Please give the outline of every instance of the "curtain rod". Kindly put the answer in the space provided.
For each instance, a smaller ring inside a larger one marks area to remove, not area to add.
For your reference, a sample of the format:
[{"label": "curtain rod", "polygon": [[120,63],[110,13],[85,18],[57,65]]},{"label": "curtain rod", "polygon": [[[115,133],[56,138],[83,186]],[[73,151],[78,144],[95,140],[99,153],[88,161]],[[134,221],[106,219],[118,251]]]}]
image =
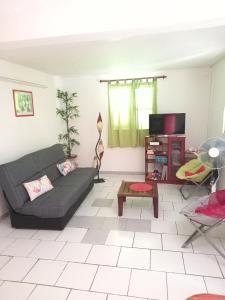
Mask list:
[{"label": "curtain rod", "polygon": [[161,76],[156,76],[148,77],[132,78],[120,79],[104,80],[100,80],[100,83],[109,82],[122,81],[133,80],[137,80],[152,79],[164,79],[168,77],[164,75]]}]

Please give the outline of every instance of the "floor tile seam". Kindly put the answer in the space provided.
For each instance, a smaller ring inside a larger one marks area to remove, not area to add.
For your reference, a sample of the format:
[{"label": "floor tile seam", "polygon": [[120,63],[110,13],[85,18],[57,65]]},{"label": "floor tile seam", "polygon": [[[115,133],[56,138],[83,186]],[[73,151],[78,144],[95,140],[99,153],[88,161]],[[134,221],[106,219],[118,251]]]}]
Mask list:
[{"label": "floor tile seam", "polygon": [[[67,296],[65,300],[68,300],[72,292],[72,289],[70,288]],[[28,300],[29,300],[29,299],[28,298]]]},{"label": "floor tile seam", "polygon": [[26,300],[29,300],[30,297],[36,288],[38,286],[35,284],[31,284],[34,285],[28,296],[27,295]]},{"label": "floor tile seam", "polygon": [[130,271],[128,283],[127,290],[127,296],[129,296],[130,285],[131,283],[132,269]]},{"label": "floor tile seam", "polygon": [[177,236],[179,234],[178,231],[177,221],[175,221],[176,232]]},{"label": "floor tile seam", "polygon": [[[216,254],[215,257],[217,264],[218,265],[223,278],[225,278],[225,271],[223,274],[223,271],[218,259],[218,257]],[[223,259],[221,255],[220,257]],[[225,263],[225,258],[224,261]]]},{"label": "floor tile seam", "polygon": [[183,253],[182,251],[182,258],[184,270],[185,274],[187,274],[187,272],[185,263]]},{"label": "floor tile seam", "polygon": [[149,270],[151,270],[152,262],[152,251],[150,249],[150,257],[149,266]]},{"label": "floor tile seam", "polygon": [[60,250],[54,259],[56,261],[58,261],[58,258],[61,253],[66,246],[67,246],[68,242],[66,242],[68,241],[64,242],[64,245]]},{"label": "floor tile seam", "polygon": [[[38,241],[38,243],[32,247],[32,248],[27,254],[25,257],[29,258],[29,256],[32,252],[41,242],[40,240],[31,240],[33,241]],[[30,240],[32,239],[28,239]]]},{"label": "floor tile seam", "polygon": [[57,278],[54,282],[54,286],[56,286],[59,279],[62,275],[65,270],[69,264],[69,262],[62,262],[65,263],[65,264]]},{"label": "floor tile seam", "polygon": [[13,256],[11,256],[3,255],[6,256],[8,258],[9,258],[0,268],[0,272],[13,258]]},{"label": "floor tile seam", "polygon": [[122,248],[122,246],[120,246],[120,248],[119,253],[117,258],[116,267],[118,267],[119,259],[121,254]]},{"label": "floor tile seam", "polygon": [[216,258],[217,256],[221,256],[220,255],[209,253],[200,253],[192,252],[194,253],[190,252],[182,252],[185,254],[189,254],[200,255],[213,256]]},{"label": "floor tile seam", "polygon": [[[52,258],[40,256],[39,255],[35,256],[31,256],[32,252],[37,248],[34,248],[30,254],[29,253],[28,258],[36,258],[50,260],[56,261],[58,256],[58,254],[57,254],[53,257]],[[65,246],[66,242],[63,242],[61,241],[56,243],[64,243],[64,244],[61,248],[61,249],[57,251],[61,252],[61,251]]]},{"label": "floor tile seam", "polygon": [[21,282],[25,282],[24,281],[26,277],[31,271],[37,263],[38,263],[39,259],[35,259],[36,261],[35,262],[29,269],[26,273],[25,276],[22,277]]},{"label": "floor tile seam", "polygon": [[[208,253],[204,252],[195,252],[193,249],[193,254],[197,254],[195,255],[200,254],[201,254],[205,255],[203,254],[208,255],[215,255],[216,257],[217,253],[209,253],[210,250],[209,249]],[[203,249],[203,251],[204,251],[204,250]],[[206,249],[206,251],[207,251],[207,250]]]},{"label": "floor tile seam", "polygon": [[208,279],[216,279],[221,280],[225,282],[225,278],[215,277],[209,276],[211,275],[203,275],[203,276],[205,280]]},{"label": "floor tile seam", "polygon": [[168,280],[168,273],[166,273],[166,296],[167,300],[169,300],[169,293]]},{"label": "floor tile seam", "polygon": [[17,229],[13,229],[13,231],[12,231],[6,235],[0,235],[0,237],[3,237],[10,238],[9,235]]},{"label": "floor tile seam", "polygon": [[[217,239],[219,239],[222,246],[222,248],[225,252],[225,239],[220,237]],[[223,242],[223,240],[224,240],[224,241]]]},{"label": "floor tile seam", "polygon": [[[13,244],[14,243],[18,240],[23,240],[30,241],[30,240],[34,241],[34,239],[22,238],[13,238],[13,242],[11,243],[7,246],[6,247],[3,251],[0,252],[0,255],[4,255],[2,256],[6,255],[3,253],[8,250]],[[41,240],[36,240],[39,241]],[[33,251],[33,248],[32,249]]]},{"label": "floor tile seam", "polygon": [[94,275],[91,283],[88,290],[90,293],[92,291],[92,287],[94,283],[96,277],[100,267],[100,265],[97,266],[97,267]]},{"label": "floor tile seam", "polygon": [[[34,238],[35,233],[30,239],[33,240],[48,241],[56,241],[57,243],[57,239],[58,237],[61,233],[60,231],[56,236],[55,238],[51,239],[52,238],[48,239],[44,238],[45,239],[41,238]],[[40,230],[37,230],[38,233]]]},{"label": "floor tile seam", "polygon": [[0,284],[0,288],[3,284],[4,283],[7,283],[5,282],[10,283],[14,283],[23,284],[30,285],[34,286],[32,290],[27,299],[28,299],[35,288],[36,288],[37,284],[28,282],[24,282],[16,280],[4,280],[2,283],[2,284]]},{"label": "floor tile seam", "polygon": [[91,252],[95,245],[93,244],[92,243],[87,256],[84,263],[85,264],[90,264],[88,263],[87,263],[88,257],[89,257]]},{"label": "floor tile seam", "polygon": [[134,244],[135,238],[135,231],[130,231],[133,232],[132,242],[131,247],[132,249]]},{"label": "floor tile seam", "polygon": [[164,251],[163,247],[163,243],[162,232],[160,235],[161,247],[161,251]]},{"label": "floor tile seam", "polygon": [[[2,253],[8,249],[16,240],[14,237],[13,239],[11,238],[8,239],[12,239],[11,243],[4,248],[0,251],[0,255],[2,255]],[[1,240],[1,236],[0,238]]]},{"label": "floor tile seam", "polygon": [[[188,275],[197,276],[204,277],[202,276],[215,278],[221,279],[225,279],[224,278],[222,275],[221,277],[210,275],[201,274],[189,273],[186,271],[186,274],[183,273],[183,275]],[[180,273],[175,273],[178,274],[182,274]]]},{"label": "floor tile seam", "polygon": [[209,291],[206,283],[205,276],[203,276],[203,280],[205,287],[207,293],[209,293]]}]

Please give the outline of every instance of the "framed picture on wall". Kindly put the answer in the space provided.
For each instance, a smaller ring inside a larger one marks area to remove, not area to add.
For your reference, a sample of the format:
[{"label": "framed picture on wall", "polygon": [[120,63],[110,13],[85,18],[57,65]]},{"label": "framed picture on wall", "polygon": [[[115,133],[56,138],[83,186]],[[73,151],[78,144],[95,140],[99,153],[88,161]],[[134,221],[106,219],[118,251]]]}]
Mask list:
[{"label": "framed picture on wall", "polygon": [[32,92],[30,91],[17,90],[13,90],[13,94],[14,102],[15,113],[16,117],[21,117],[34,116],[33,97]]}]

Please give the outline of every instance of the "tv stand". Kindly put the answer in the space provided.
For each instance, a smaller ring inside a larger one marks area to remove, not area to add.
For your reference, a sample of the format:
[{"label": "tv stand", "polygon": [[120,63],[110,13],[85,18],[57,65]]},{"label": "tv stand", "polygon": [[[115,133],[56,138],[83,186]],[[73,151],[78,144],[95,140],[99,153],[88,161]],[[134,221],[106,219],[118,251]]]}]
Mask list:
[{"label": "tv stand", "polygon": [[179,168],[185,163],[185,135],[155,135],[153,136],[146,136],[145,139],[145,182],[153,180],[162,183],[180,183],[181,181],[176,177],[176,173]]}]

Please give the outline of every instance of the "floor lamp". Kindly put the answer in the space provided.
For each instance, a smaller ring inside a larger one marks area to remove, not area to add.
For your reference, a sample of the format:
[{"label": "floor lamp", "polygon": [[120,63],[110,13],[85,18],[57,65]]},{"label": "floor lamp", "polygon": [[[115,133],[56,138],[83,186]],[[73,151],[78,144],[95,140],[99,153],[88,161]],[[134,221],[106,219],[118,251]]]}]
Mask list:
[{"label": "floor lamp", "polygon": [[101,137],[102,132],[103,124],[100,112],[97,121],[97,128],[99,135],[99,137],[95,147],[96,158],[97,162],[97,179],[94,179],[94,183],[99,183],[104,182],[106,181],[102,178],[99,178],[99,174],[101,166],[101,162],[104,152],[104,148],[103,143]]}]

